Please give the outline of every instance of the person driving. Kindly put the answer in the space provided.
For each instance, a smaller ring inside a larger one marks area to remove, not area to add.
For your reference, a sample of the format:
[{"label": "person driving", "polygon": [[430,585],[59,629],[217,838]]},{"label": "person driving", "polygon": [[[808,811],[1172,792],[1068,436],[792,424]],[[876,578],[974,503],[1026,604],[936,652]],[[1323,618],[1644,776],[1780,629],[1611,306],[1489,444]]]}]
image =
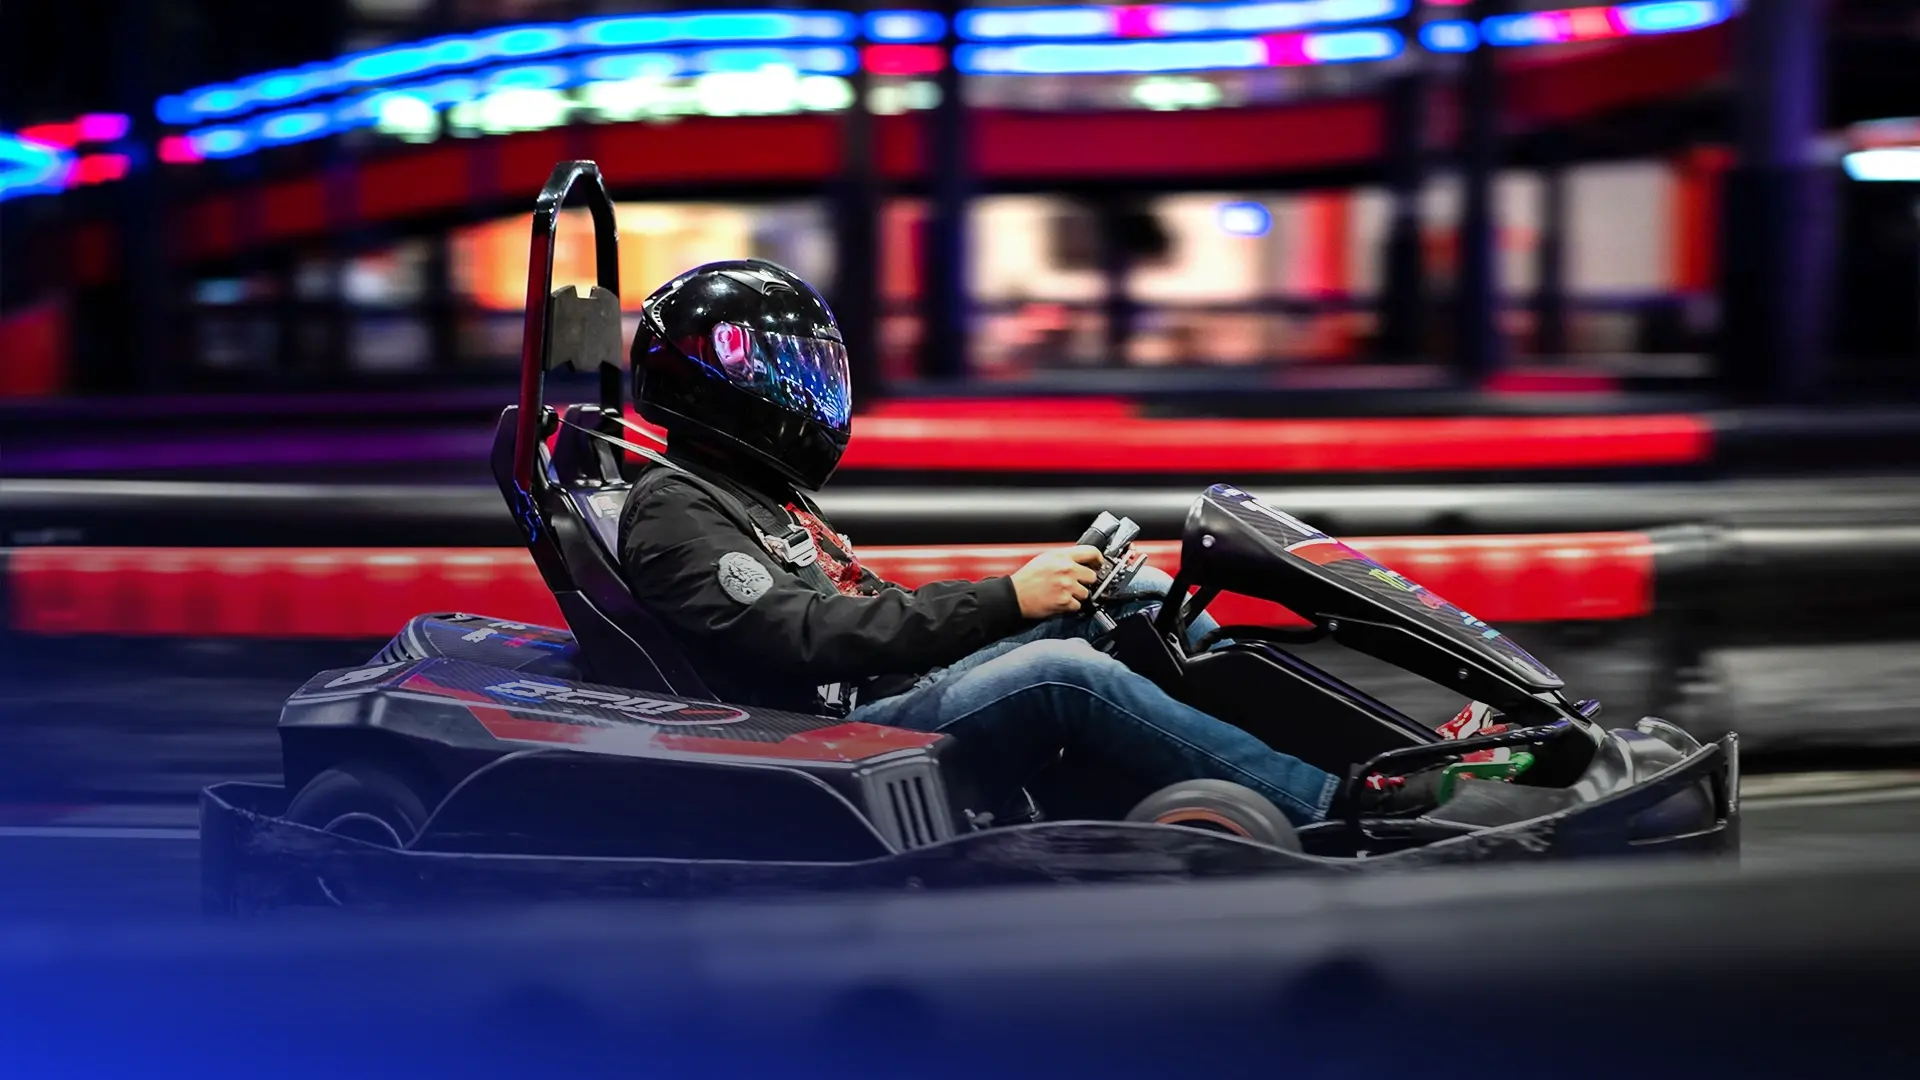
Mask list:
[{"label": "person driving", "polygon": [[[1065,547],[1041,553],[1010,576],[930,583],[911,590],[884,580],[862,565],[849,539],[833,529],[811,497],[835,472],[851,433],[851,389],[845,349],[833,315],[821,295],[791,271],[764,260],[704,264],[672,279],[645,300],[631,352],[635,402],[643,418],[668,430],[667,460],[644,471],[627,498],[619,525],[622,570],[635,598],[679,636],[698,672],[721,699],[954,736],[962,768],[993,796],[1008,799],[1059,763],[1133,798],[1176,782],[1207,778],[1241,783],[1267,797],[1296,825],[1334,814],[1344,779],[1277,751],[1239,728],[1189,706],[1093,646],[1088,594],[1102,556],[1093,546]],[[1401,814],[1432,807],[1437,772],[1369,779],[1361,796],[1368,814]],[[1143,567],[1121,599],[1120,615],[1158,602],[1172,583],[1166,574]],[[1190,630],[1194,646],[1215,626],[1203,615]]]}]

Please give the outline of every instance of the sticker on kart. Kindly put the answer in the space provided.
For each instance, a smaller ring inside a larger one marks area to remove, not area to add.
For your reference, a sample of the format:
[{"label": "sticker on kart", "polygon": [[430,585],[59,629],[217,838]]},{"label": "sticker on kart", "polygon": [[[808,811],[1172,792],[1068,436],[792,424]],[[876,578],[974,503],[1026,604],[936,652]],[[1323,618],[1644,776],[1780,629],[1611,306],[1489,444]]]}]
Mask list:
[{"label": "sticker on kart", "polygon": [[650,724],[682,726],[713,726],[739,723],[749,719],[749,714],[741,709],[716,704],[667,700],[643,696],[591,690],[528,679],[520,679],[484,687],[483,692],[497,699],[513,702],[568,705],[607,710]]}]

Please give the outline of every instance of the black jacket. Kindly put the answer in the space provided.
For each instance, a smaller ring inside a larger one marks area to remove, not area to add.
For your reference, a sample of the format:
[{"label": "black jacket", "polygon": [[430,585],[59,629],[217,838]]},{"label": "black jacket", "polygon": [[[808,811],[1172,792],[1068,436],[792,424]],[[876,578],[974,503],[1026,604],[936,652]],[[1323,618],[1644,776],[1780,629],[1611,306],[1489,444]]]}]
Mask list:
[{"label": "black jacket", "polygon": [[794,490],[766,482],[750,487],[706,461],[675,453],[679,469],[657,464],[644,473],[627,499],[619,526],[623,570],[634,597],[679,637],[697,671],[722,700],[812,711],[843,708],[849,687],[865,702],[900,692],[926,671],[952,662],[1026,626],[1010,578],[936,582],[911,590],[886,582],[859,565],[846,538],[831,529],[812,502]]}]

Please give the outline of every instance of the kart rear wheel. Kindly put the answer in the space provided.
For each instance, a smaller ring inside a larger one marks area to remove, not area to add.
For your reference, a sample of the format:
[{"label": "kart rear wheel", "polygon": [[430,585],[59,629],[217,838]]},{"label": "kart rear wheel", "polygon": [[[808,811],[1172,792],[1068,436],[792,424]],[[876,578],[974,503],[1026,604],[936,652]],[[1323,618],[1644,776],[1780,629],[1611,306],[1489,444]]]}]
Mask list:
[{"label": "kart rear wheel", "polygon": [[1127,820],[1205,829],[1237,836],[1292,852],[1302,851],[1302,846],[1294,827],[1272,802],[1249,787],[1226,781],[1202,779],[1173,784],[1147,797],[1129,813]]},{"label": "kart rear wheel", "polygon": [[285,818],[290,821],[344,837],[399,850],[411,842],[430,816],[427,800],[397,770],[363,761],[352,761],[323,771],[301,789],[289,805]]}]

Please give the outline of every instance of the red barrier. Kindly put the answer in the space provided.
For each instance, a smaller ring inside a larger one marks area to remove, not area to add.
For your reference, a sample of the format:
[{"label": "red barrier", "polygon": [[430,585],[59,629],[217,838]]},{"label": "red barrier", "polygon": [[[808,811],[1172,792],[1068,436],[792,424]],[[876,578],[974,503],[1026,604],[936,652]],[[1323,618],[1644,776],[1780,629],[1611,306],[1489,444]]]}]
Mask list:
[{"label": "red barrier", "polygon": [[[466,611],[546,625],[565,625],[559,611],[526,552],[518,549],[231,549],[46,547],[13,550],[7,560],[12,630],[37,635],[105,634],[135,636],[314,638],[386,637],[421,611]],[[1621,620],[1651,614],[1654,570],[1652,543],[1642,534],[1597,534],[1364,539],[1352,544],[1485,620],[1497,623]],[[1012,572],[1043,545],[875,549],[862,556],[877,573],[908,586],[945,578],[976,578]],[[1212,609],[1223,622],[1284,623],[1292,618],[1275,605],[1240,597],[1222,597]],[[1176,542],[1139,544],[1157,564],[1171,570],[1178,561]]]}]

